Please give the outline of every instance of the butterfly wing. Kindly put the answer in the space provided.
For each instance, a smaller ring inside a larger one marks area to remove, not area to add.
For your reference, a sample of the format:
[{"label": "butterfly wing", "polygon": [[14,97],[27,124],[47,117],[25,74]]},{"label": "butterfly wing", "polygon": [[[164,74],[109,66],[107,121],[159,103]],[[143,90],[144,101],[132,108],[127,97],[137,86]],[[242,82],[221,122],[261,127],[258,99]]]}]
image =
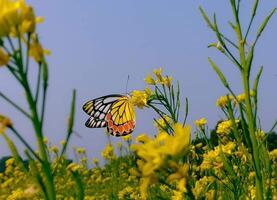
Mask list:
[{"label": "butterfly wing", "polygon": [[113,104],[118,101],[119,98],[124,97],[121,95],[113,94],[115,95],[109,95],[97,98],[98,99],[94,99],[87,102],[83,105],[83,110],[91,117],[86,121],[85,125],[90,128],[100,128],[105,127],[107,126],[106,119],[107,114],[109,113],[111,109]]},{"label": "butterfly wing", "polygon": [[122,96],[116,101],[112,104],[110,112],[106,114],[107,128],[108,131],[111,135],[116,136],[123,136],[132,133],[135,127],[135,110],[133,105],[130,101],[129,97],[125,96]]}]

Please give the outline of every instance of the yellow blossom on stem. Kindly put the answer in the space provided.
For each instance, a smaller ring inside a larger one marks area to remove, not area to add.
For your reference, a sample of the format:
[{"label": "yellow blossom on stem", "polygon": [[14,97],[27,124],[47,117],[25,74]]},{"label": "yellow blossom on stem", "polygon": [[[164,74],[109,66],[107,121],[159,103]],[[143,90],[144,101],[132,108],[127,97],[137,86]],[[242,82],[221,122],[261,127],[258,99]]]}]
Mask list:
[{"label": "yellow blossom on stem", "polygon": [[196,126],[197,127],[201,129],[203,129],[203,127],[207,124],[207,120],[204,118],[200,118],[202,119],[197,120],[194,122]]},{"label": "yellow blossom on stem", "polygon": [[203,154],[203,160],[200,166],[201,171],[202,170],[213,169],[218,170],[222,168],[223,168],[224,165],[221,156],[221,152],[227,155],[231,155],[236,146],[235,143],[231,142],[229,142],[225,145],[220,145],[215,147],[214,150],[211,150]]},{"label": "yellow blossom on stem", "polygon": [[200,199],[205,194],[204,191],[206,190],[207,186],[208,185],[214,182],[214,178],[210,176],[209,177],[205,176],[202,178],[197,181],[196,180],[195,186],[192,190],[193,194],[196,199]]},{"label": "yellow blossom on stem", "polygon": [[144,90],[147,96],[150,97],[152,94],[153,96],[153,91],[148,87],[147,86]]},{"label": "yellow blossom on stem", "polygon": [[161,83],[168,87],[170,87],[172,83],[172,78],[173,80],[172,76],[166,76],[168,77],[163,77],[163,83]]},{"label": "yellow blossom on stem", "polygon": [[149,85],[155,85],[156,83],[156,82],[153,77],[149,74],[147,74],[146,78],[143,80]]},{"label": "yellow blossom on stem", "polygon": [[84,148],[77,148],[76,151],[76,153],[80,154],[84,154],[86,152]]},{"label": "yellow blossom on stem", "polygon": [[[230,120],[225,120],[218,124],[216,131],[217,134],[222,135],[228,135],[231,131],[233,127],[232,121]],[[236,120],[236,123],[239,123],[239,120]],[[234,125],[237,126],[237,124]]]},{"label": "yellow blossom on stem", "polygon": [[129,135],[123,136],[122,139],[127,142],[131,141],[132,139],[132,135],[130,133]]},{"label": "yellow blossom on stem", "polygon": [[0,115],[0,134],[3,134],[6,130],[7,127],[12,126],[12,123],[10,119],[9,118],[2,115]]},{"label": "yellow blossom on stem", "polygon": [[[237,99],[236,103],[240,103],[244,102],[246,98],[245,93],[241,93],[243,94],[240,94],[236,96],[236,101]],[[254,97],[255,95],[254,91],[252,90],[250,90],[250,97]]]},{"label": "yellow blossom on stem", "polygon": [[57,154],[59,151],[59,150],[58,146],[54,145],[56,146],[52,146],[50,149],[53,153]]},{"label": "yellow blossom on stem", "polygon": [[227,106],[228,100],[229,97],[230,101],[234,98],[230,95],[226,96],[227,95],[223,96],[220,96],[222,97],[218,98],[216,102],[216,106],[223,108]]},{"label": "yellow blossom on stem", "polygon": [[67,166],[67,170],[71,171],[72,172],[80,171],[82,167],[81,166],[81,165],[75,163],[71,163]]},{"label": "yellow blossom on stem", "polygon": [[29,53],[31,57],[33,57],[36,62],[39,63],[43,61],[45,55],[50,55],[50,51],[45,49],[43,49],[43,48],[37,37],[34,37],[32,40],[32,41],[30,45]]},{"label": "yellow blossom on stem", "polygon": [[158,69],[153,70],[153,72],[156,76],[159,82],[163,82],[162,72],[162,68],[158,68]]},{"label": "yellow blossom on stem", "polygon": [[136,142],[140,142],[141,143],[147,142],[151,140],[151,138],[150,138],[145,134],[140,134],[138,137],[137,135]]},{"label": "yellow blossom on stem", "polygon": [[184,164],[177,167],[177,171],[174,173],[169,175],[167,179],[169,181],[180,180],[186,178],[188,174],[189,166],[187,163]]},{"label": "yellow blossom on stem", "polygon": [[99,164],[99,160],[97,158],[93,158],[92,163],[96,165],[97,167]]},{"label": "yellow blossom on stem", "polygon": [[131,97],[131,101],[134,106],[136,106],[141,109],[145,107],[146,105],[147,107],[147,102],[148,96],[145,91],[135,90],[133,92],[132,90]]},{"label": "yellow blossom on stem", "polygon": [[186,185],[186,180],[187,179],[183,178],[181,179],[177,182],[176,189],[177,190],[173,191],[173,193],[172,200],[183,200],[184,198],[184,193],[187,192]]},{"label": "yellow blossom on stem", "polygon": [[167,134],[167,136],[164,141],[164,144],[161,150],[162,151],[165,153],[173,156],[174,155],[176,156],[181,154],[185,152],[188,148],[190,143],[191,134],[191,130],[190,126],[186,126],[184,127],[179,123],[175,124],[174,124],[173,128],[174,136],[171,136]]},{"label": "yellow blossom on stem", "polygon": [[173,126],[174,135],[172,136],[165,132],[160,132],[155,139],[151,139],[147,137],[144,137],[144,142],[140,144],[133,144],[131,147],[141,159],[139,163],[137,163],[141,172],[143,176],[149,176],[154,174],[156,170],[158,170],[164,163],[166,157],[171,156],[178,156],[184,154],[188,148],[190,141],[190,127],[186,126],[184,127],[178,123]]},{"label": "yellow blossom on stem", "polygon": [[7,65],[9,62],[10,58],[4,51],[0,46],[0,67],[3,66]]},{"label": "yellow blossom on stem", "polygon": [[116,157],[114,153],[114,149],[112,145],[113,144],[107,144],[105,148],[101,153],[102,157],[106,160],[112,160]]},{"label": "yellow blossom on stem", "polygon": [[25,0],[1,0],[0,5],[0,37],[7,36],[10,34],[13,36],[17,36],[16,29],[22,34],[27,33],[25,32],[32,33],[35,31],[35,27],[37,22],[42,21],[39,19],[37,19],[35,15],[32,7],[26,4]]}]

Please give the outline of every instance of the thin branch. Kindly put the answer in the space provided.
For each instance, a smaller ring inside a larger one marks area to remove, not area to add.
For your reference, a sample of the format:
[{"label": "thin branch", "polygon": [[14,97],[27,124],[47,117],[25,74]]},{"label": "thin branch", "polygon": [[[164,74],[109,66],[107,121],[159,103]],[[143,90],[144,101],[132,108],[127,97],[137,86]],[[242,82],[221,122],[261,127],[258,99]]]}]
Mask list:
[{"label": "thin branch", "polygon": [[37,154],[32,148],[25,140],[12,125],[11,127],[9,127],[12,131],[18,138],[27,148],[41,163],[43,162]]},{"label": "thin branch", "polygon": [[20,107],[10,99],[1,92],[0,91],[0,96],[14,107],[28,118],[31,119],[33,118],[25,111],[25,110]]}]

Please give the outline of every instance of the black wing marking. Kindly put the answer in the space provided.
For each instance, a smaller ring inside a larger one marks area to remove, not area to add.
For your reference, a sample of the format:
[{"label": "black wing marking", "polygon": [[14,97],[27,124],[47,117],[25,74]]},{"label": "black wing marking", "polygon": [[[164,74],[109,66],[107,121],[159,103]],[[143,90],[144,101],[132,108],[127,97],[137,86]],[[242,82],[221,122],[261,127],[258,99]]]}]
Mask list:
[{"label": "black wing marking", "polygon": [[112,94],[114,95],[109,95],[100,97],[89,101],[87,102],[83,105],[83,110],[91,117],[86,121],[85,125],[90,128],[99,128],[106,127],[106,123],[105,118],[107,114],[108,113],[109,113],[112,106],[114,102],[115,102],[123,95],[116,94]]},{"label": "black wing marking", "polygon": [[106,121],[100,120],[95,119],[94,117],[90,117],[86,122],[86,124],[85,122],[86,127],[91,128],[101,128],[106,127]]}]

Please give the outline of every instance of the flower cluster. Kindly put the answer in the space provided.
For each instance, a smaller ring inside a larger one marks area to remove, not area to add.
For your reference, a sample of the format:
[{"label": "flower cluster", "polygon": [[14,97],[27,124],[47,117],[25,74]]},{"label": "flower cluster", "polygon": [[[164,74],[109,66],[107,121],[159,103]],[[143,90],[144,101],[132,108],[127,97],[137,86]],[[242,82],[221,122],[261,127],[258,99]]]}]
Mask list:
[{"label": "flower cluster", "polygon": [[176,181],[178,182],[176,192],[178,191],[182,193],[185,189],[185,183],[186,177],[188,170],[188,164],[183,164],[177,163],[169,159],[181,157],[186,153],[189,147],[190,141],[190,127],[184,127],[180,124],[174,124],[173,129],[174,135],[172,136],[165,132],[159,132],[156,138],[152,139],[145,135],[141,135],[136,139],[141,144],[133,144],[132,148],[140,159],[137,162],[139,170],[141,174],[141,193],[143,198],[147,198],[147,189],[150,183],[154,182],[158,178],[157,174],[162,172],[166,166],[170,166],[174,173],[169,174],[168,179],[169,182]]},{"label": "flower cluster", "polygon": [[150,85],[154,85],[159,84],[164,85],[168,87],[170,87],[172,83],[172,77],[170,76],[162,76],[162,68],[157,68],[159,69],[153,70],[153,72],[156,77],[156,81],[155,79],[151,74],[147,74],[146,78],[144,79],[147,84]]}]

